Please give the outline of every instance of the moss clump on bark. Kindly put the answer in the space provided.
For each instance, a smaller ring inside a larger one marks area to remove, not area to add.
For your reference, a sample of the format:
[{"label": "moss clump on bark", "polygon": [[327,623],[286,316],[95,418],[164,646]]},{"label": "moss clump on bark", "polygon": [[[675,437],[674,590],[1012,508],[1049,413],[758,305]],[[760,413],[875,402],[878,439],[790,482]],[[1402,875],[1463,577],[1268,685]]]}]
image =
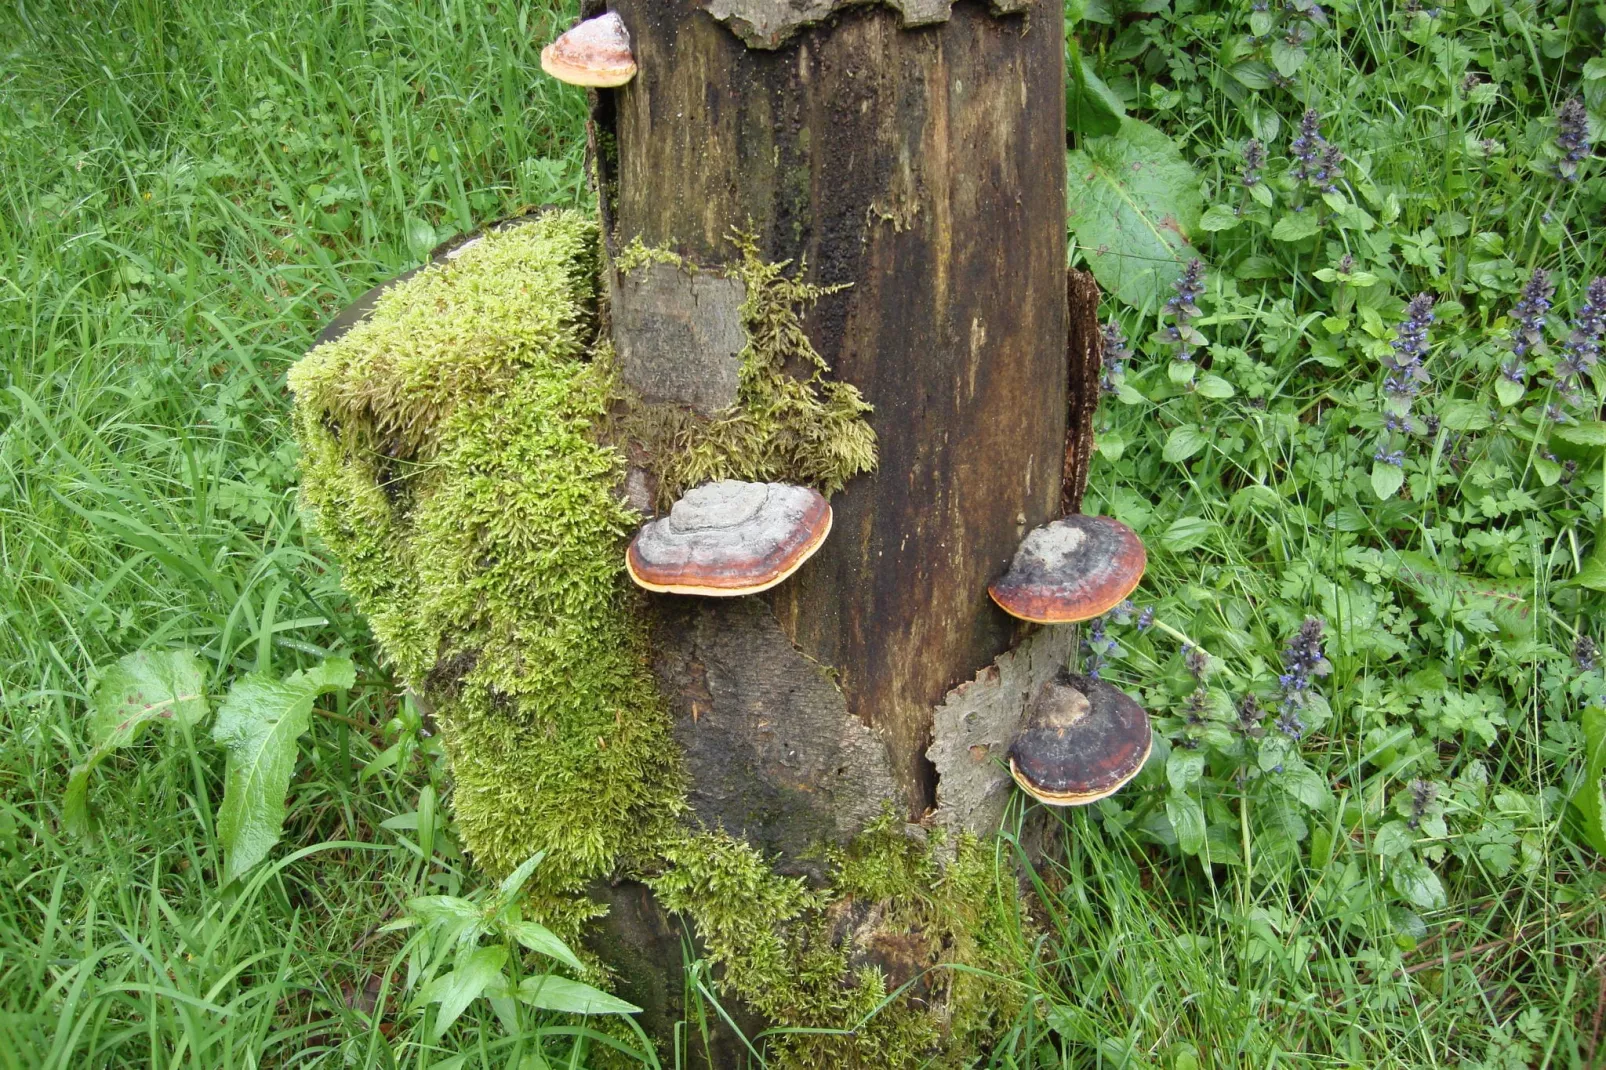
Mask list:
[{"label": "moss clump on bark", "polygon": [[493,875],[508,872],[536,850],[546,850],[535,888],[556,906],[565,898],[583,915],[582,889],[678,811],[682,794],[667,713],[648,668],[645,634],[622,574],[622,543],[638,519],[613,496],[622,459],[596,436],[614,387],[609,369],[586,358],[595,333],[596,227],[577,212],[555,212],[503,233],[489,233],[450,262],[430,268],[382,297],[369,318],[310,354],[290,372],[303,458],[303,491],[315,528],[344,567],[343,579],[399,673],[433,701],[452,763],[454,811],[475,860]]},{"label": "moss clump on bark", "polygon": [[[665,869],[647,880],[666,907],[691,917],[712,961],[723,969],[722,990],[741,998],[780,1027],[849,1031],[842,1034],[782,1034],[775,1043],[775,1065],[798,1068],[887,1068],[967,1065],[982,1042],[1012,1020],[1022,1008],[1022,989],[1007,976],[1021,955],[1023,918],[1016,907],[1012,873],[975,839],[966,836],[946,864],[938,861],[938,841],[910,838],[902,822],[888,815],[865,829],[848,847],[829,852],[832,879],[825,889],[810,888],[802,878],[780,877],[753,847],[722,832],[684,833],[664,846]],[[889,1001],[888,972],[901,984],[901,994]]]},{"label": "moss clump on bark", "polygon": [[[821,298],[842,288],[810,284],[787,272],[790,262],[764,262],[751,238],[735,233],[732,238],[743,258],[729,270],[746,288],[741,314],[748,341],[741,355],[736,403],[710,420],[676,406],[647,405],[623,392],[618,436],[633,443],[657,482],[657,505],[665,509],[690,488],[713,479],[784,481],[814,486],[830,496],[854,476],[876,467],[876,437],[866,418],[872,408],[854,385],[826,377],[830,369],[803,331],[801,315]],[[651,262],[678,264],[683,270],[699,270],[673,253],[646,247],[637,239],[615,259],[615,269],[625,274]]]}]

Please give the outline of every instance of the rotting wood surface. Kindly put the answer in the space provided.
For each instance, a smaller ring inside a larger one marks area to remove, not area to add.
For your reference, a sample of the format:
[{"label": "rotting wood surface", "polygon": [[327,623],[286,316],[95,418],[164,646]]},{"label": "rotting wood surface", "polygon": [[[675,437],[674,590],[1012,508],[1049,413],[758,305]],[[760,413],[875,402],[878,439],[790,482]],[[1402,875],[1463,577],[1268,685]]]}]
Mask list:
[{"label": "rotting wood surface", "polygon": [[599,166],[612,250],[637,237],[709,267],[733,261],[732,227],[754,234],[764,259],[806,261],[810,281],[852,286],[821,301],[807,323],[812,342],[840,377],[857,385],[873,405],[881,463],[834,498],[835,533],[812,562],[768,597],[783,628],[804,654],[835,672],[849,711],[876,728],[887,745],[895,786],[910,817],[918,820],[935,802],[935,773],[926,756],[934,707],[1011,645],[1015,625],[987,599],[986,584],[1003,571],[1023,534],[1059,511],[1066,439],[1066,316],[1062,13],[1056,4],[1034,3],[1029,16],[999,16],[982,2],[960,1],[939,24],[907,29],[899,12],[884,6],[855,7],[801,28],[777,51],[754,51],[694,0],[618,0],[641,69],[635,81],[602,97]]}]

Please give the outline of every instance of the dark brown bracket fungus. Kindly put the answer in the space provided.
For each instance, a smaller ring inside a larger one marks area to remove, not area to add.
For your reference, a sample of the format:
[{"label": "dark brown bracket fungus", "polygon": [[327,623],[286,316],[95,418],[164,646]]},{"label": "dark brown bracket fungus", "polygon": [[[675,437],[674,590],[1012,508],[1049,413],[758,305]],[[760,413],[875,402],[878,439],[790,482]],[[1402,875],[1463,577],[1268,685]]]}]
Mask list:
[{"label": "dark brown bracket fungus", "polygon": [[1152,735],[1147,715],[1132,698],[1108,683],[1064,670],[1042,686],[1028,711],[1025,728],[1009,749],[1010,772],[1020,787],[1035,799],[1054,806],[1084,805],[1110,796],[1138,774],[1150,754]]},{"label": "dark brown bracket fungus", "polygon": [[1034,529],[1022,542],[1004,576],[988,588],[993,600],[1012,616],[1032,622],[1050,624],[1073,623],[1098,617],[1116,607],[1137,587],[1146,566],[1146,550],[1133,530],[1109,517],[1071,515]]},{"label": "dark brown bracket fungus", "polygon": [[639,586],[656,592],[710,596],[735,596],[763,592],[787,579],[824,543],[832,524],[832,508],[818,491],[802,486],[722,480],[695,487],[673,505],[669,515],[649,522],[638,531],[627,552],[627,570]]},{"label": "dark brown bracket fungus", "polygon": [[544,48],[541,54],[542,69],[549,75],[568,84],[598,88],[621,87],[635,76],[637,68],[631,49],[629,35],[618,13],[610,12],[578,23]]}]

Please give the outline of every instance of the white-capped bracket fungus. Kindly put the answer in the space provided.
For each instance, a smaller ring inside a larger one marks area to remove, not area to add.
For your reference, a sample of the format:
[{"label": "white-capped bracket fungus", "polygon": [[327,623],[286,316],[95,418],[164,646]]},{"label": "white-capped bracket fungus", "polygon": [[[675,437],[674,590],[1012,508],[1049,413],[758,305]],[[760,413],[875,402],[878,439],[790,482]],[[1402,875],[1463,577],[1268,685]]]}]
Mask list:
[{"label": "white-capped bracket fungus", "polygon": [[1020,787],[1035,799],[1054,806],[1084,805],[1110,796],[1138,774],[1148,757],[1152,746],[1152,734],[1147,714],[1135,701],[1111,684],[1064,670],[1041,686],[1028,710],[1025,726],[1009,750],[1010,772]]},{"label": "white-capped bracket fungus", "polygon": [[587,87],[606,88],[622,86],[633,78],[638,70],[631,51],[629,34],[620,16],[613,11],[603,15],[580,22],[545,47],[541,55],[542,68],[549,75],[565,83]]},{"label": "white-capped bracket fungus", "polygon": [[1102,615],[1121,603],[1137,587],[1146,566],[1146,550],[1134,531],[1110,517],[1077,515],[1068,516],[1036,528],[1025,537],[1005,575],[988,588],[994,601],[1013,617],[1045,624],[1075,623]]},{"label": "white-capped bracket fungus", "polygon": [[720,480],[695,487],[674,504],[668,515],[646,523],[631,542],[626,559],[628,573],[639,586],[655,592],[709,596],[738,596],[764,591],[787,579],[822,545],[831,528],[832,510],[824,497],[812,488],[783,484]]}]

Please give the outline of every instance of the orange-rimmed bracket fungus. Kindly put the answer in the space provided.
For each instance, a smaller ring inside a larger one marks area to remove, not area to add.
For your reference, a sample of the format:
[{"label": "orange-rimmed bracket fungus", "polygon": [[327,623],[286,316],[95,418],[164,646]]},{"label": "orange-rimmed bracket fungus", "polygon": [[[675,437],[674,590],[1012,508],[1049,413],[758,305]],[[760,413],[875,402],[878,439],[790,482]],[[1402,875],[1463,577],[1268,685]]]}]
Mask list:
[{"label": "orange-rimmed bracket fungus", "polygon": [[1063,670],[1040,688],[1028,710],[1024,728],[1009,750],[1011,776],[1028,795],[1051,806],[1086,805],[1110,796],[1136,776],[1149,756],[1153,738],[1147,714],[1136,702],[1117,688],[1102,681]]},{"label": "orange-rimmed bracket fungus", "polygon": [[637,68],[631,49],[629,34],[620,16],[613,11],[603,15],[580,22],[545,47],[541,54],[542,69],[549,75],[565,83],[594,88],[610,88],[624,85],[636,75]]},{"label": "orange-rimmed bracket fungus", "polygon": [[1008,613],[1023,620],[1047,624],[1075,623],[1099,616],[1119,605],[1137,587],[1146,566],[1146,550],[1133,530],[1110,517],[1078,515],[1067,516],[1034,529],[1024,538],[1004,576],[988,588],[993,600]]},{"label": "orange-rimmed bracket fungus", "polygon": [[655,592],[723,597],[760,593],[786,580],[823,544],[832,526],[832,509],[824,497],[812,488],[783,484],[720,480],[695,487],[674,504],[668,515],[644,524],[627,550],[627,569],[632,579],[643,588]]}]

